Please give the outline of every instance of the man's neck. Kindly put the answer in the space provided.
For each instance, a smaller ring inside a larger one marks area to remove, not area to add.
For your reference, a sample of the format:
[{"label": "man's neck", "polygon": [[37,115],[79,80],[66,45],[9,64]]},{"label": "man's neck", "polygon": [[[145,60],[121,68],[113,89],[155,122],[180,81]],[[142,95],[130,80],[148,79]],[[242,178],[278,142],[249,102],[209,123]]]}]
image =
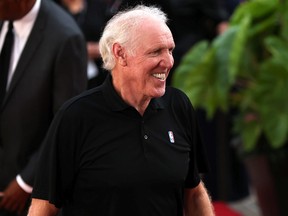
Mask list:
[{"label": "man's neck", "polygon": [[130,85],[125,84],[125,82],[124,80],[120,80],[112,76],[112,83],[116,91],[121,98],[128,104],[133,107],[143,116],[143,115],[151,100],[151,98],[147,97],[144,95],[138,92],[135,92],[132,86]]}]

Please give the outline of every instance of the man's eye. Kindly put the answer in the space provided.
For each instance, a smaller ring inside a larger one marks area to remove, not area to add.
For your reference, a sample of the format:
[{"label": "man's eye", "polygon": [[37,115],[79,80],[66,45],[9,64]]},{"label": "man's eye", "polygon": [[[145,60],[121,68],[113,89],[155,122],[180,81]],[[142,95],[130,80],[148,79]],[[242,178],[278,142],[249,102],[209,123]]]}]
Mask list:
[{"label": "man's eye", "polygon": [[158,50],[155,50],[151,52],[151,54],[156,55],[160,53],[162,51]]}]

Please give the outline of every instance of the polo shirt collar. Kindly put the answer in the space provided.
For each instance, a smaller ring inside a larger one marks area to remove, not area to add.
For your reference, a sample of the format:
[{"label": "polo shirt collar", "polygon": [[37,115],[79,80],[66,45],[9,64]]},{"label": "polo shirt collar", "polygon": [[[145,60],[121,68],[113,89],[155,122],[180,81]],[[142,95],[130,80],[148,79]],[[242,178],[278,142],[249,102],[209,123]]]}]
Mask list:
[{"label": "polo shirt collar", "polygon": [[165,105],[162,97],[158,98],[153,98],[150,103],[149,106],[151,106],[151,108],[157,110],[166,108],[165,107]]},{"label": "polo shirt collar", "polygon": [[113,111],[121,111],[130,107],[129,105],[125,103],[122,99],[117,93],[112,83],[112,77],[110,73],[109,73],[106,78],[103,84],[103,92],[106,103],[110,106]]},{"label": "polo shirt collar", "polygon": [[[106,102],[111,108],[114,111],[121,111],[131,107],[131,106],[124,102],[122,98],[118,95],[112,83],[112,78],[111,74],[108,74],[103,84],[103,92]],[[162,98],[162,97],[158,98],[153,98],[150,102],[148,109],[150,108],[156,110],[165,108],[165,104]]]}]

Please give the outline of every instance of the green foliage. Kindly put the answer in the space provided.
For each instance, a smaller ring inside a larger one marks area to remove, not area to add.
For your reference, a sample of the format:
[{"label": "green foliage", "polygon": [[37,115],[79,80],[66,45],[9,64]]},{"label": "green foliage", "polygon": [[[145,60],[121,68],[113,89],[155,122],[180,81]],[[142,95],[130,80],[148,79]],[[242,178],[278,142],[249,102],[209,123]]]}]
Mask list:
[{"label": "green foliage", "polygon": [[[192,47],[188,53],[184,56],[181,63],[174,73],[173,80],[173,85],[183,90],[188,96],[195,106],[206,110],[210,119],[217,110],[227,111],[231,108],[237,108],[239,115],[235,118],[234,125],[234,129],[241,137],[243,141],[245,151],[254,151],[258,140],[261,135],[265,135],[271,145],[272,148],[278,148],[282,146],[287,142],[288,134],[288,102],[287,98],[288,84],[288,1],[272,0],[251,0],[243,3],[236,9],[230,20],[230,26],[228,30],[214,39],[210,44],[208,41],[201,41]],[[232,88],[238,91],[231,91]]]}]

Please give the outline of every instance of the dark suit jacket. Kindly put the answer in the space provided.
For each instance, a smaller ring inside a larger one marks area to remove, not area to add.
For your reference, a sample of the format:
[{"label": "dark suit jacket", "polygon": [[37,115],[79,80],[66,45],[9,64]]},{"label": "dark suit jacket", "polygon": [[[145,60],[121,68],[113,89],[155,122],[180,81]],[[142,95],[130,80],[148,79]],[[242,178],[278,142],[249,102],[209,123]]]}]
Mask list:
[{"label": "dark suit jacket", "polygon": [[33,181],[35,161],[35,154],[38,150],[55,113],[64,101],[78,94],[86,89],[87,81],[86,67],[87,59],[87,53],[84,39],[80,30],[72,18],[61,9],[53,2],[49,0],[42,0],[39,13],[16,68],[11,84],[1,107],[0,114],[0,192],[4,189],[10,181],[20,173],[25,182],[32,185]]},{"label": "dark suit jacket", "polygon": [[[86,7],[80,12],[75,14],[71,13],[65,4],[60,0],[53,0],[68,12],[76,21],[78,25],[82,31],[87,42],[97,42],[99,41],[107,21],[110,19],[113,14],[109,11],[110,5],[110,1],[104,0],[85,0]],[[98,66],[98,72],[97,76],[89,79],[88,84],[88,88],[92,88],[99,85],[104,81],[107,74],[107,71],[102,68],[103,63],[101,58],[96,58],[98,59],[94,59],[94,63]]]}]

